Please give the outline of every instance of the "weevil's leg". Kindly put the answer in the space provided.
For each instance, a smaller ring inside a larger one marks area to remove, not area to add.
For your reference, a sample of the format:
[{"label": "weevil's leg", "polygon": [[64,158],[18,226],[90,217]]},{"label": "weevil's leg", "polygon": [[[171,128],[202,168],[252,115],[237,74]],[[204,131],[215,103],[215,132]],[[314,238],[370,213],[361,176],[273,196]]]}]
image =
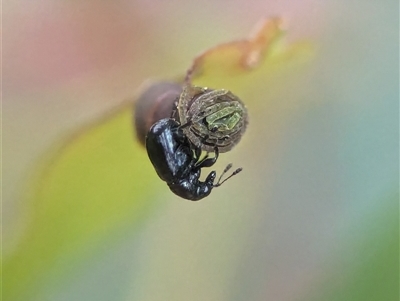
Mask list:
[{"label": "weevil's leg", "polygon": [[[197,158],[198,160],[196,164],[196,167],[201,166],[202,163],[209,158],[209,152],[207,152],[205,156],[200,160],[200,156]],[[201,152],[200,153],[201,155]]]},{"label": "weevil's leg", "polygon": [[209,158],[208,154],[207,152],[206,157],[201,160],[197,165],[196,163],[196,169],[199,169],[205,167],[210,167],[214,165],[217,160],[219,156],[219,151],[217,147],[215,147],[214,150],[215,155],[213,158]]},{"label": "weevil's leg", "polygon": [[[196,165],[198,165],[202,163],[202,161],[203,161],[209,157],[209,152],[206,153],[205,157],[201,160],[200,160],[202,149],[201,151],[201,147],[195,147],[195,152],[196,160],[198,161]],[[209,135],[204,135],[206,136],[202,138],[201,142],[202,144],[208,139]]]},{"label": "weevil's leg", "polygon": [[[205,157],[200,160],[202,149],[201,151],[201,147],[195,147],[195,157],[197,161],[196,166],[196,167],[202,164],[209,156],[209,152],[206,153]],[[202,145],[209,137],[209,135],[205,135],[201,140]]]},{"label": "weevil's leg", "polygon": [[232,168],[232,163],[228,164],[219,178],[217,184],[214,185],[214,187],[218,187],[222,185],[225,182],[232,177],[236,175],[243,170],[241,169],[243,168],[239,168],[235,170],[232,174],[221,182],[222,177]]},{"label": "weevil's leg", "polygon": [[201,148],[197,147],[194,147],[194,152],[196,161],[198,162],[200,159],[202,151]]}]

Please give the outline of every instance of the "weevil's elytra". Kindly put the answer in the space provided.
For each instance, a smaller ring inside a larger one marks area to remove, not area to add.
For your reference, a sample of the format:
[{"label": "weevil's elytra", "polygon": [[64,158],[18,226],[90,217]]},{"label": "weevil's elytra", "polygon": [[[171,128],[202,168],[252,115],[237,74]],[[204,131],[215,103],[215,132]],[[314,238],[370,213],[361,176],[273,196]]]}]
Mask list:
[{"label": "weevil's elytra", "polygon": [[190,123],[190,126],[185,127],[183,130],[185,134],[193,144],[205,151],[211,152],[216,145],[221,153],[230,151],[240,140],[246,129],[248,118],[247,110],[242,101],[230,91],[222,89],[218,90],[214,90],[206,88],[196,87],[188,85],[183,90],[180,96],[178,108],[180,123],[185,124]]}]

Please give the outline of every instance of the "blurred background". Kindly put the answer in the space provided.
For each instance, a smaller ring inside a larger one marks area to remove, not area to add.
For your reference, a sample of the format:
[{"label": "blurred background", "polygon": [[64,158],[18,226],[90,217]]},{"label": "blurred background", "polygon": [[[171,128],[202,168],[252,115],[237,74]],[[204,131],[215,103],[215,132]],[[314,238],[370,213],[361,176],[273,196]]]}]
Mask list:
[{"label": "blurred background", "polygon": [[[261,1],[218,0],[201,3],[192,1],[147,1],[143,0],[87,1],[16,0],[3,2],[2,65],[2,168],[3,300],[272,300],[277,301],[312,300],[369,300],[390,301],[399,299],[398,150],[399,60],[398,1],[332,1],[301,0]],[[170,79],[184,72],[196,54],[219,43],[245,37],[258,19],[278,15],[288,20],[288,42],[306,39],[312,42],[316,51],[315,57],[302,67],[270,75],[251,96],[248,103],[250,123],[248,132],[238,147],[221,159],[217,167],[219,172],[229,161],[245,170],[201,202],[193,203],[175,197],[157,177],[146,158],[145,150],[135,143],[132,148],[138,159],[131,169],[137,186],[152,191],[145,199],[137,189],[132,194],[132,204],[140,196],[141,202],[151,204],[143,214],[115,214],[103,224],[108,212],[124,212],[118,200],[98,209],[99,222],[89,219],[95,202],[79,203],[85,210],[65,208],[65,203],[55,198],[48,206],[27,189],[40,162],[50,159],[49,150],[136,94],[143,81],[149,78]],[[90,227],[81,240],[75,240],[83,230]],[[88,213],[75,216],[75,211]]]}]

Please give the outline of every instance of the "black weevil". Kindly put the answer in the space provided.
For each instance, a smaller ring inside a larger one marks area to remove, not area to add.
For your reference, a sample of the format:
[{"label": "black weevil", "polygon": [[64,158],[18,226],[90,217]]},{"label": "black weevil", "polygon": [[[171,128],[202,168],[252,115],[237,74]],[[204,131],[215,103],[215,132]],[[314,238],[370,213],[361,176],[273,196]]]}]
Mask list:
[{"label": "black weevil", "polygon": [[182,129],[185,125],[181,126],[178,122],[171,118],[166,118],[158,121],[151,127],[146,137],[145,143],[148,155],[159,177],[167,183],[172,192],[181,197],[189,200],[196,201],[201,199],[209,195],[214,187],[218,187],[227,180],[241,171],[241,168],[237,169],[227,178],[221,182],[222,176],[232,167],[231,163],[227,166],[215,185],[216,171],[210,172],[204,182],[200,181],[201,169],[205,167],[212,167],[218,158],[219,152],[216,146],[214,152],[215,156],[211,158],[206,154],[204,158],[201,158],[202,149],[191,143],[184,133]]}]

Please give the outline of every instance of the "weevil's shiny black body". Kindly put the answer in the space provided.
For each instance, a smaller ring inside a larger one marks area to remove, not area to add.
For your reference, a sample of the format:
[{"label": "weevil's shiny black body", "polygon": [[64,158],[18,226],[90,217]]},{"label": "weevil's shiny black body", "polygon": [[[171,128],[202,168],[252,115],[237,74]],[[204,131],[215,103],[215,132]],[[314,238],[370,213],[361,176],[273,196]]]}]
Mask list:
[{"label": "weevil's shiny black body", "polygon": [[159,177],[167,183],[173,193],[181,197],[189,200],[196,201],[208,196],[211,192],[214,186],[214,182],[216,175],[215,171],[210,172],[205,181],[201,182],[199,179],[202,167],[211,167],[216,161],[218,157],[218,148],[215,149],[215,158],[210,158],[206,157],[200,160],[201,150],[190,143],[180,127],[180,124],[173,119],[166,118],[158,121],[151,127],[146,137],[146,148],[150,159]]}]

